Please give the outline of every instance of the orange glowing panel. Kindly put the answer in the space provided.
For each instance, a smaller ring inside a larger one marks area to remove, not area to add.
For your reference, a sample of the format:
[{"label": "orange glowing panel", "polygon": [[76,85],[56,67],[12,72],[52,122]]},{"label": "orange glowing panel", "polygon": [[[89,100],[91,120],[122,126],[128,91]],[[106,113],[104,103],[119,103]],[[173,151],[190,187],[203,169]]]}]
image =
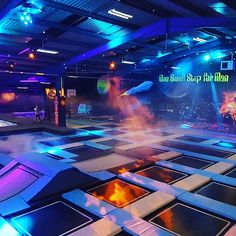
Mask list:
[{"label": "orange glowing panel", "polygon": [[119,175],[120,174],[125,173],[129,171],[130,170],[124,167],[122,167],[122,168],[118,170]]},{"label": "orange glowing panel", "polygon": [[4,104],[7,103],[8,103],[15,100],[16,98],[16,94],[13,92],[3,92],[5,93],[1,93],[0,96],[0,103]]},{"label": "orange glowing panel", "polygon": [[184,174],[184,173],[173,170],[166,168],[157,166],[153,166],[137,172],[135,173],[155,180],[166,183],[171,184],[175,182],[188,176],[189,175]]},{"label": "orange glowing panel", "polygon": [[229,114],[230,114],[232,118],[236,123],[236,92],[226,92],[222,95],[224,95],[224,101],[219,111],[219,113],[223,115],[223,116]]},{"label": "orange glowing panel", "polygon": [[87,191],[96,197],[109,203],[117,207],[121,208],[131,203],[148,194],[149,194],[149,192],[134,185],[130,184],[118,179],[116,179],[112,181],[99,186],[89,190]]},{"label": "orange glowing panel", "polygon": [[173,230],[174,229],[173,224],[173,213],[171,209],[169,211],[165,211],[164,213],[160,215],[160,220],[164,222],[165,222],[165,227],[170,230]]}]

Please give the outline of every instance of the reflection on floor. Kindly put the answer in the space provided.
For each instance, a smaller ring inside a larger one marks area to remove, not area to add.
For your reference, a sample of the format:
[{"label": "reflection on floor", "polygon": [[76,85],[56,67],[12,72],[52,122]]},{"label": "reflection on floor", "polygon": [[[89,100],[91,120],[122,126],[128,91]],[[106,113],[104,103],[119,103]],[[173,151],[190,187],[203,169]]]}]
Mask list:
[{"label": "reflection on floor", "polygon": [[209,236],[218,235],[236,236],[236,138],[219,137],[206,132],[196,132],[168,127],[162,128],[158,127],[144,130],[127,127],[113,122],[110,118],[97,119],[93,117],[88,120],[74,120],[70,125],[77,129],[77,135],[60,136],[44,132],[27,133],[5,136],[0,136],[0,235],[92,235],[145,235],[182,235],[205,235]]}]

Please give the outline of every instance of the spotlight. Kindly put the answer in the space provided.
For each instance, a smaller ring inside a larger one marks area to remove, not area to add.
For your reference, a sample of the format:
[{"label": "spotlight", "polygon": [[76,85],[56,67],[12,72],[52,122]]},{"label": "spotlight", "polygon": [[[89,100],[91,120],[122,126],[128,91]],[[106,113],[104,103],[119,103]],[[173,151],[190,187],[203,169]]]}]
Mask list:
[{"label": "spotlight", "polygon": [[32,17],[31,13],[30,13],[26,11],[21,11],[20,14],[20,18],[21,22],[22,22],[26,25],[32,24]]},{"label": "spotlight", "polygon": [[34,58],[35,60],[35,54],[33,53],[29,53],[28,56],[28,58],[33,60]]},{"label": "spotlight", "polygon": [[209,61],[211,58],[209,54],[205,54],[207,55],[204,55],[204,59],[205,61]]},{"label": "spotlight", "polygon": [[16,64],[15,62],[11,61],[6,61],[7,67],[9,71],[12,71],[14,68]]},{"label": "spotlight", "polygon": [[110,70],[114,70],[116,67],[116,63],[115,62],[111,62],[109,65]]}]

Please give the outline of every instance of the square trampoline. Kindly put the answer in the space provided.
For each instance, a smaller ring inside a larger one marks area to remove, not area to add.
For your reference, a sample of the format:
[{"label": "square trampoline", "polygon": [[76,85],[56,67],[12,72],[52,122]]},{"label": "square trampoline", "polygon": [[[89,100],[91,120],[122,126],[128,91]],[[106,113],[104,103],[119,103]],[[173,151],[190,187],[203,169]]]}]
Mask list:
[{"label": "square trampoline", "polygon": [[201,142],[208,140],[209,139],[198,137],[186,135],[183,136],[175,138],[176,139],[185,141],[194,142],[198,143]]},{"label": "square trampoline", "polygon": [[64,145],[77,142],[86,141],[88,140],[100,138],[100,136],[88,134],[88,135],[68,137],[56,139],[55,140],[51,140],[39,142],[41,144],[43,144],[49,146],[57,146]]},{"label": "square trampoline", "polygon": [[208,167],[214,164],[214,162],[209,161],[194,157],[182,155],[183,156],[180,156],[171,160],[168,160],[171,162],[182,165],[198,169],[203,169]]},{"label": "square trampoline", "polygon": [[123,165],[118,166],[110,169],[107,171],[109,171],[115,174],[120,174],[130,171],[134,171],[141,168],[144,168],[152,164],[154,164],[154,162],[153,161],[141,160],[136,160],[136,161]]},{"label": "square trampoline", "polygon": [[52,236],[65,235],[78,229],[96,220],[96,217],[92,217],[90,213],[82,212],[67,204],[61,201],[58,201],[53,203],[36,209],[21,215],[12,218],[13,222],[19,230],[23,231],[24,234],[29,235],[36,236],[34,235]]},{"label": "square trampoline", "polygon": [[149,191],[143,189],[132,184],[131,184],[119,179],[116,179],[101,185],[88,190],[88,193],[92,194],[94,196],[111,204],[117,207],[121,208],[149,194]]},{"label": "square trampoline", "polygon": [[196,194],[204,196],[221,202],[235,206],[236,206],[236,187],[234,187],[227,185],[215,182],[212,182],[210,183],[196,191]]},{"label": "square trampoline", "polygon": [[182,143],[173,141],[163,141],[156,144],[164,146],[181,150],[186,151],[192,152],[200,154],[208,155],[221,158],[226,158],[233,154],[232,152],[225,151],[217,149],[209,148],[206,147],[193,145],[187,144]]},{"label": "square trampoline", "polygon": [[122,131],[112,130],[108,130],[110,131],[104,131],[104,134],[109,135],[120,135],[126,133]]},{"label": "square trampoline", "polygon": [[82,127],[77,129],[81,130],[85,130],[92,131],[99,130],[103,130],[104,128],[105,127],[100,127],[90,126],[88,127]]},{"label": "square trampoline", "polygon": [[156,180],[162,182],[166,183],[171,184],[188,176],[187,174],[177,171],[173,170],[163,167],[156,166],[152,166],[143,170],[137,171],[136,174]]},{"label": "square trampoline", "polygon": [[111,154],[109,153],[113,153],[112,149],[104,150],[103,150],[96,148],[84,145],[82,146],[81,146],[65,149],[64,150],[77,155],[79,156],[72,159],[76,159],[78,161],[83,161],[87,160],[101,156]]},{"label": "square trampoline", "polygon": [[112,147],[117,147],[125,145],[130,144],[129,142],[117,140],[115,139],[112,139],[104,141],[100,142],[97,142],[100,144]]},{"label": "square trampoline", "polygon": [[225,175],[229,177],[236,178],[236,168],[227,173]]},{"label": "square trampoline", "polygon": [[116,128],[122,126],[119,124],[112,123],[110,124],[104,124],[100,126],[102,126],[112,128]]},{"label": "square trampoline", "polygon": [[157,135],[155,136],[162,136],[160,137],[164,136],[162,137],[173,135],[173,133],[171,133],[163,131],[153,131],[147,134]]},{"label": "square trampoline", "polygon": [[146,128],[145,127],[131,126],[121,126],[121,129],[127,131],[132,131],[130,132],[137,131],[146,130]]},{"label": "square trampoline", "polygon": [[167,231],[179,236],[215,236],[222,235],[230,226],[231,222],[219,217],[214,215],[190,206],[177,202],[164,209],[161,211],[157,211],[151,214],[147,217],[144,218],[154,225],[162,228]]},{"label": "square trampoline", "polygon": [[153,159],[153,156],[161,154],[167,152],[167,151],[162,150],[154,148],[147,147],[143,146],[135,148],[134,148],[124,151],[122,154],[133,157],[137,159]]}]

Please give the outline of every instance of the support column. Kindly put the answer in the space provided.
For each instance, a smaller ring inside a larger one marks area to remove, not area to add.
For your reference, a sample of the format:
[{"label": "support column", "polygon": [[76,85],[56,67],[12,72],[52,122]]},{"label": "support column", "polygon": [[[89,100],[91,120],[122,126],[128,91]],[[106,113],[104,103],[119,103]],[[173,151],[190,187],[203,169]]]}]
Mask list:
[{"label": "support column", "polygon": [[56,89],[55,106],[55,125],[57,125],[61,127],[66,127],[66,103],[64,91],[64,79],[62,75],[57,78],[56,79]]}]

